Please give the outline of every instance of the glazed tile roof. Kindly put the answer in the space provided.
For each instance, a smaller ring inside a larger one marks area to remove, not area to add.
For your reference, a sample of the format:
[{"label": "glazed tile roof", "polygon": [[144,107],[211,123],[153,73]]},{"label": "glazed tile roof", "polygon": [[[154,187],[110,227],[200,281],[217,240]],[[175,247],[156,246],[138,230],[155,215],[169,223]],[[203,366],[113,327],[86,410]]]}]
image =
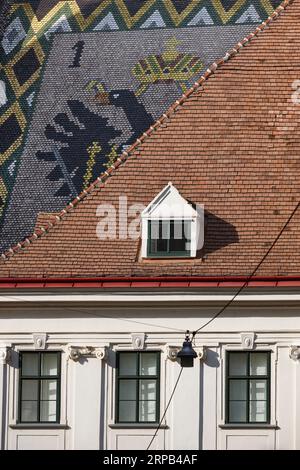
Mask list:
[{"label": "glazed tile roof", "polygon": [[[8,252],[0,270],[0,277],[70,277],[129,276],[147,277],[160,276],[248,276],[276,237],[299,200],[299,161],[300,142],[299,138],[300,112],[297,81],[300,74],[298,52],[300,44],[299,26],[300,0],[284,2],[270,18],[210,68],[193,87],[122,156],[112,168],[71,204],[45,228],[36,232],[30,240]],[[206,225],[204,249],[195,260],[143,260],[139,258],[140,243],[131,239],[99,240],[95,232],[100,219],[97,210],[101,203],[118,205],[120,195],[128,197],[128,206],[138,203],[148,204],[168,182],[172,181],[184,198],[196,204],[204,204]],[[298,276],[300,271],[300,245],[299,224],[300,214],[298,211],[256,276]]]},{"label": "glazed tile roof", "polygon": [[[272,13],[281,0],[36,0],[26,1],[0,0],[0,38],[6,27],[4,35],[0,42],[0,253],[32,233],[39,212],[58,212],[91,183],[127,146],[132,144],[200,75],[209,65]],[[11,16],[6,13],[11,3]]]}]

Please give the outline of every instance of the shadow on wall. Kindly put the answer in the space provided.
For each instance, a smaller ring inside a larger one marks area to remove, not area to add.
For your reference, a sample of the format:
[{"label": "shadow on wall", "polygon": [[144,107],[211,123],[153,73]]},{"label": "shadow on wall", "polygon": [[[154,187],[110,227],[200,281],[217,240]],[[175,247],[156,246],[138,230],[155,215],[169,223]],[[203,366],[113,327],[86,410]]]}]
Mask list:
[{"label": "shadow on wall", "polygon": [[[203,398],[204,388],[204,367],[208,367],[217,369],[220,365],[220,361],[218,352],[208,348],[206,348],[206,356],[205,361],[201,363],[200,368],[199,380],[200,382],[199,386],[200,396],[199,419],[199,449],[202,450],[203,448],[203,412],[204,402]],[[216,406],[213,400],[211,402],[211,406],[214,407]]]},{"label": "shadow on wall", "polygon": [[205,210],[205,233],[204,240],[205,240],[203,249],[199,251],[199,253],[197,257],[202,258],[209,254],[214,252],[229,245],[240,242],[236,228],[233,225],[226,221],[218,217],[210,212]]}]

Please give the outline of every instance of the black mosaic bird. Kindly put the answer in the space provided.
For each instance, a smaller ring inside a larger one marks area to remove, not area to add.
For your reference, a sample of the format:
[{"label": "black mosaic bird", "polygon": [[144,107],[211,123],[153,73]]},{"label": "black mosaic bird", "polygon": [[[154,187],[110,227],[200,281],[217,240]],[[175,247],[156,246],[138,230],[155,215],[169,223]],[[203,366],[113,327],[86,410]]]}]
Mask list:
[{"label": "black mosaic bird", "polygon": [[108,105],[112,105],[123,110],[127,118],[133,132],[126,144],[128,145],[132,143],[146,131],[153,123],[153,118],[146,110],[142,103],[140,103],[135,95],[132,91],[125,89],[113,90],[109,92],[100,93],[94,98],[98,98],[97,103],[103,106]]},{"label": "black mosaic bird", "polygon": [[45,129],[45,135],[52,143],[50,151],[41,151],[37,152],[36,157],[40,160],[56,162],[55,166],[47,176],[50,181],[62,181],[62,185],[56,193],[55,196],[64,196],[75,197],[83,188],[88,186],[96,176],[102,173],[105,169],[104,165],[111,148],[111,141],[123,133],[108,124],[108,119],[100,116],[89,110],[82,102],[75,100],[67,100],[68,106],[76,122],[70,119],[66,113],[60,113],[55,116],[53,120],[56,125],[48,124]]}]

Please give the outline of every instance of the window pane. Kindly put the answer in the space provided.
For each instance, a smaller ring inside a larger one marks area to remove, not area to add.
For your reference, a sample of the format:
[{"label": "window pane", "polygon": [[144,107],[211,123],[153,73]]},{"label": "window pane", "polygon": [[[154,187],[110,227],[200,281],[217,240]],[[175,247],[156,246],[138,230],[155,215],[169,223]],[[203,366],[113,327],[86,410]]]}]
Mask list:
[{"label": "window pane", "polygon": [[158,240],[159,238],[159,221],[150,221],[150,226],[149,235],[151,240]]},{"label": "window pane", "polygon": [[157,240],[151,241],[151,252],[155,253],[166,252],[167,252],[168,248],[168,244],[167,240],[164,240],[161,239]]},{"label": "window pane", "polygon": [[21,421],[24,422],[37,422],[37,415],[38,403],[35,401],[23,401],[25,402],[21,402]]},{"label": "window pane", "polygon": [[250,383],[250,400],[267,400],[267,381],[265,380],[251,380]]},{"label": "window pane", "polygon": [[190,241],[190,235],[188,239],[187,240],[187,235],[191,234],[190,233],[190,226],[191,222],[175,221],[173,221],[171,227],[170,252],[171,251],[185,251],[190,248],[190,244],[186,242]]},{"label": "window pane", "polygon": [[186,240],[190,240],[191,238],[191,223],[193,222],[189,221],[185,221],[184,224],[184,236]]},{"label": "window pane", "polygon": [[56,421],[56,408],[57,404],[56,401],[42,401],[40,405],[40,421],[42,421],[51,422]]},{"label": "window pane", "polygon": [[58,354],[56,353],[43,353],[41,359],[41,374],[42,376],[53,375],[57,375],[58,373]]},{"label": "window pane", "polygon": [[119,375],[136,375],[137,373],[137,354],[135,353],[121,353],[119,356]]},{"label": "window pane", "polygon": [[247,381],[245,380],[230,380],[229,385],[229,399],[232,400],[247,400]]},{"label": "window pane", "polygon": [[139,370],[140,375],[156,375],[157,373],[157,354],[155,353],[141,353],[140,358],[140,372]]},{"label": "window pane", "polygon": [[120,402],[119,403],[119,421],[122,422],[136,422],[136,402],[134,401],[122,401]]},{"label": "window pane", "polygon": [[56,400],[57,394],[57,381],[55,380],[42,380],[41,383],[41,400]]},{"label": "window pane", "polygon": [[25,376],[35,376],[39,375],[38,365],[39,361],[39,357],[38,354],[32,353],[22,353],[22,375]]},{"label": "window pane", "polygon": [[230,353],[229,358],[229,375],[232,376],[240,376],[247,375],[247,353]]},{"label": "window pane", "polygon": [[250,422],[266,422],[267,420],[267,402],[265,401],[251,401],[250,404]]},{"label": "window pane", "polygon": [[180,240],[184,239],[184,224],[182,220],[174,220],[170,222],[171,226],[170,227],[170,238],[174,240]]},{"label": "window pane", "polygon": [[155,253],[161,252],[165,252],[168,250],[169,228],[169,221],[150,221],[150,238],[151,242],[150,247],[150,252]]},{"label": "window pane", "polygon": [[186,250],[186,243],[185,239],[180,239],[175,240],[171,239],[170,242],[170,252],[185,252]]},{"label": "window pane", "polygon": [[163,253],[168,251],[168,241],[170,237],[169,233],[170,229],[170,221],[150,221],[150,253],[158,253],[163,252]]},{"label": "window pane", "polygon": [[140,380],[139,389],[139,399],[142,400],[156,400],[156,381],[154,380]]},{"label": "window pane", "polygon": [[253,375],[267,375],[268,371],[268,354],[266,353],[254,353],[250,355],[250,374]]},{"label": "window pane", "polygon": [[139,406],[139,420],[142,422],[155,422],[156,420],[156,402],[154,401],[140,401]]},{"label": "window pane", "polygon": [[159,232],[159,238],[163,240],[169,240],[170,238],[170,221],[166,221],[166,220],[164,221],[160,221]]},{"label": "window pane", "polygon": [[136,400],[136,393],[137,381],[135,380],[120,380],[119,383],[119,399],[122,400]]},{"label": "window pane", "polygon": [[229,421],[232,422],[246,422],[247,420],[247,402],[245,401],[233,401],[229,402]]},{"label": "window pane", "polygon": [[36,380],[22,380],[22,400],[38,400],[38,381]]}]

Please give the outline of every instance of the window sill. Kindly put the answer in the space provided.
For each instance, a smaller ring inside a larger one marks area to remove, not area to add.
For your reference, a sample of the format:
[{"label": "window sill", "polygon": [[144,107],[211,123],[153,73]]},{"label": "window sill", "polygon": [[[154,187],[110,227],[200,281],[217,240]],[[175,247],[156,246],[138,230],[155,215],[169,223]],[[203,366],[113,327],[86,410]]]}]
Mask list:
[{"label": "window sill", "polygon": [[148,262],[159,261],[175,261],[177,260],[185,262],[188,260],[195,260],[196,258],[196,256],[187,255],[185,256],[176,255],[162,256],[146,255],[148,256],[142,257],[141,256],[140,261],[145,262],[150,261]]},{"label": "window sill", "polygon": [[219,424],[219,428],[224,429],[279,429],[278,425],[274,424]]},{"label": "window sill", "polygon": [[[158,425],[159,424],[154,424],[130,423],[113,423],[108,425],[110,429],[157,429]],[[160,429],[169,429],[169,427],[165,424],[160,426]]]},{"label": "window sill", "polygon": [[66,424],[52,423],[54,424],[40,423],[18,423],[14,424],[9,424],[9,428],[14,429],[70,429],[70,427]]}]

